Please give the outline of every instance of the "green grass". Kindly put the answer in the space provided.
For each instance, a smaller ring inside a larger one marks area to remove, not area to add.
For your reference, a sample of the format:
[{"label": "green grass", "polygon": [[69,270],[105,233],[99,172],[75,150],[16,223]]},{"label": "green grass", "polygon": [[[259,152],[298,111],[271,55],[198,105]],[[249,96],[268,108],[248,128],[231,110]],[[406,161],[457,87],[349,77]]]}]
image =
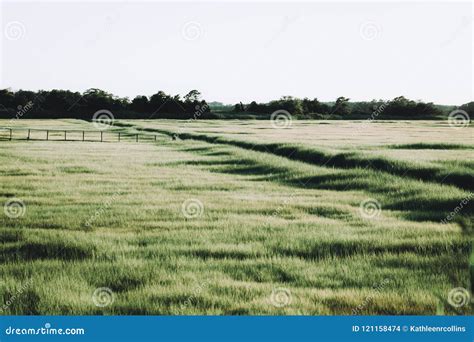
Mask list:
[{"label": "green grass", "polygon": [[[142,128],[139,126],[132,126],[143,131],[166,134],[170,136],[176,136],[182,139],[191,139],[204,141],[212,143],[232,145],[246,149],[269,153],[295,160],[323,166],[346,168],[366,168],[389,173],[401,176],[447,184],[451,184],[469,190],[474,190],[474,175],[472,171],[472,167],[456,164],[452,162],[448,165],[421,165],[416,163],[393,159],[382,156],[369,156],[353,151],[341,153],[328,152],[317,148],[293,144],[281,143],[259,143],[242,140],[237,140],[210,135],[190,133],[176,133],[173,131],[160,129]],[[126,127],[130,127],[129,124],[122,124]],[[468,150],[468,145],[463,147]],[[414,143],[415,147],[420,145]]]},{"label": "green grass", "polygon": [[[449,290],[458,287],[471,288],[470,259],[472,249],[470,229],[473,212],[471,202],[448,224],[440,223],[464,199],[470,196],[465,183],[451,184],[440,181],[436,173],[456,164],[472,178],[472,170],[465,160],[451,160],[437,163],[430,180],[358,164],[314,163],[314,156],[297,158],[272,150],[263,150],[245,145],[245,133],[239,140],[224,135],[219,139],[195,140],[195,136],[207,134],[188,132],[185,140],[174,140],[162,133],[157,141],[112,143],[23,141],[0,141],[0,201],[15,197],[26,203],[26,215],[15,219],[0,214],[0,269],[1,275],[0,296],[5,304],[1,314],[225,314],[314,315],[351,314],[362,304],[361,314],[436,314],[441,306],[445,314],[470,314],[471,307],[454,308],[447,302]],[[162,130],[172,132],[169,121],[137,122],[115,128],[128,133]],[[113,292],[114,302],[104,307],[96,306],[92,299],[95,289],[107,287]],[[49,127],[68,126],[93,128],[83,121],[28,121],[28,125]],[[369,198],[380,202],[381,210],[375,218],[361,216],[360,204]],[[199,200],[203,205],[202,215],[193,218],[183,215],[182,204],[191,199]],[[291,294],[291,302],[281,308],[272,304],[272,290],[286,288]],[[395,161],[402,167],[417,169],[417,165],[406,160]],[[200,124],[203,130],[223,125],[213,121]],[[351,155],[363,160],[362,151],[355,149]],[[268,140],[258,142],[265,145],[283,144]],[[345,152],[327,149],[328,153],[340,154]],[[253,130],[254,122],[244,122]],[[297,149],[296,155],[306,155]]]}]

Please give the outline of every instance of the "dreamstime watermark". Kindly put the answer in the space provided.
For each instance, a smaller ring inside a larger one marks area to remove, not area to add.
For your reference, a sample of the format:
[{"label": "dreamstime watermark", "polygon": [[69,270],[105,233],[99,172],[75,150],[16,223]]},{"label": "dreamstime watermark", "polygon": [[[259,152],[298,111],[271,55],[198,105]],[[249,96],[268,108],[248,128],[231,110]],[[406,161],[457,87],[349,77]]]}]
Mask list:
[{"label": "dreamstime watermark", "polygon": [[450,127],[457,129],[468,127],[470,123],[470,119],[469,115],[466,111],[458,109],[449,113],[448,118],[448,123]]},{"label": "dreamstime watermark", "polygon": [[68,112],[70,111],[78,104],[82,101],[86,103],[87,103],[87,101],[84,96],[85,95],[81,95],[76,101],[72,103],[66,111]]},{"label": "dreamstime watermark", "polygon": [[359,26],[359,31],[361,38],[365,40],[370,41],[377,39],[381,34],[382,31],[380,26],[375,22],[371,21],[366,21]]},{"label": "dreamstime watermark", "polygon": [[271,216],[274,217],[278,216],[290,202],[293,198],[294,198],[295,194],[291,194],[286,198],[284,199],[283,203],[276,208],[272,213]]},{"label": "dreamstime watermark", "polygon": [[26,214],[26,206],[24,202],[20,199],[16,198],[10,198],[5,202],[4,207],[4,212],[6,216],[10,218],[15,219],[22,217]]},{"label": "dreamstime watermark", "polygon": [[291,16],[286,15],[283,19],[281,26],[279,28],[271,38],[271,39],[263,46],[268,47],[280,37],[284,32],[288,30],[289,26],[295,22],[300,18],[300,15]]},{"label": "dreamstime watermark", "polygon": [[467,16],[463,16],[460,21],[457,28],[451,33],[449,37],[440,44],[441,47],[444,47],[452,43],[464,30],[469,29],[469,28],[474,20],[474,16],[471,17]]},{"label": "dreamstime watermark", "polygon": [[361,202],[359,206],[359,211],[361,216],[368,219],[372,219],[377,218],[380,214],[382,209],[381,208],[381,203],[377,200],[372,198],[368,198]]},{"label": "dreamstime watermark", "polygon": [[180,305],[180,310],[183,311],[193,305],[197,302],[197,298],[200,294],[204,292],[209,285],[206,281],[205,281],[193,288],[192,294],[182,303]]},{"label": "dreamstime watermark", "polygon": [[364,122],[359,125],[356,125],[354,130],[354,134],[358,134],[362,131],[366,129],[371,122],[375,120],[383,113],[390,103],[392,101],[388,100],[373,108],[373,110],[371,114],[368,118],[364,120]]},{"label": "dreamstime watermark", "polygon": [[199,104],[195,106],[195,110],[193,114],[193,118],[187,120],[190,122],[191,122],[198,119],[199,118],[208,110],[209,110],[209,106],[207,104],[201,105],[199,105]]},{"label": "dreamstime watermark", "polygon": [[461,307],[469,304],[470,302],[470,294],[468,290],[464,288],[460,287],[456,288],[454,288],[449,291],[447,300],[450,305],[456,308],[460,308]]},{"label": "dreamstime watermark", "polygon": [[10,119],[10,124],[12,124],[15,120],[19,120],[20,119],[26,114],[36,105],[40,105],[45,99],[42,94],[38,94],[34,99],[29,101],[24,105],[19,105],[17,106],[17,110],[14,117]]},{"label": "dreamstime watermark", "polygon": [[92,118],[93,124],[98,130],[106,130],[112,127],[114,123],[115,119],[113,114],[111,111],[104,109],[100,109],[102,110],[99,110],[94,113]]},{"label": "dreamstime watermark", "polygon": [[374,109],[370,116],[366,121],[372,121],[382,114],[390,103],[391,101],[389,100],[382,103],[376,107]]},{"label": "dreamstime watermark", "polygon": [[[35,106],[41,106],[41,104],[45,99],[45,97],[41,94],[37,94],[33,100],[28,101],[25,105],[21,105],[17,106],[17,112],[16,112],[14,117],[9,120],[9,124],[13,124],[15,120],[19,120]],[[11,166],[15,166],[23,170],[29,166],[21,161],[21,157],[20,156],[16,156],[16,160],[15,158],[10,164]],[[5,106],[1,105],[2,108],[8,112],[7,108]]]},{"label": "dreamstime watermark", "polygon": [[194,198],[190,198],[192,199],[188,199],[183,202],[181,207],[181,211],[184,216],[189,219],[197,218],[202,216],[204,211],[204,207],[203,203],[199,200]]},{"label": "dreamstime watermark", "polygon": [[3,312],[7,310],[23,293],[33,284],[33,281],[34,280],[30,279],[24,283],[18,290],[16,290],[14,294],[10,296],[10,298],[6,301],[2,307],[0,307],[0,312]]},{"label": "dreamstime watermark", "polygon": [[26,33],[26,29],[24,25],[21,22],[17,21],[13,21],[9,22],[5,25],[4,34],[7,40],[15,41],[19,40],[24,37]]},{"label": "dreamstime watermark", "polygon": [[8,335],[85,335],[85,329],[81,328],[53,328],[50,323],[45,323],[44,327],[36,328],[17,328],[10,326],[5,329],[5,334]]},{"label": "dreamstime watermark", "polygon": [[292,296],[290,290],[286,288],[278,287],[280,288],[274,288],[272,292],[270,297],[270,301],[272,305],[278,308],[282,308],[291,304],[292,300]]},{"label": "dreamstime watermark", "polygon": [[10,122],[17,120],[24,116],[29,110],[33,108],[34,104],[33,101],[28,101],[24,106],[20,105],[17,108],[17,112],[15,113],[15,117],[10,120]]},{"label": "dreamstime watermark", "polygon": [[354,315],[358,315],[368,307],[374,300],[375,293],[376,294],[381,293],[384,289],[391,281],[390,279],[386,278],[379,284],[374,285],[372,289],[375,291],[371,294],[365,297],[364,301],[362,303],[352,310],[352,314]]},{"label": "dreamstime watermark", "polygon": [[119,196],[123,194],[123,191],[116,191],[110,196],[109,196],[95,212],[85,223],[85,227],[91,228],[93,223],[103,215],[111,206],[117,199]]},{"label": "dreamstime watermark", "polygon": [[474,195],[474,193],[470,192],[468,196],[462,199],[458,205],[442,220],[441,219],[441,223],[446,224],[450,222],[463,208],[467,205]]},{"label": "dreamstime watermark", "polygon": [[184,126],[189,124],[197,120],[211,108],[205,103],[206,104],[196,104],[194,110],[192,118],[185,120],[183,125],[178,127],[178,128],[177,132],[172,133],[172,139],[176,141],[179,137],[184,131]]},{"label": "dreamstime watermark", "polygon": [[194,21],[190,21],[185,23],[182,27],[181,32],[184,39],[189,41],[193,41],[198,39],[203,35],[203,31],[202,26],[199,22]]},{"label": "dreamstime watermark", "polygon": [[96,307],[105,307],[110,305],[114,302],[115,298],[113,291],[110,288],[106,287],[100,287],[96,289],[95,290],[92,295],[92,300]]},{"label": "dreamstime watermark", "polygon": [[273,128],[282,129],[291,127],[292,123],[292,118],[291,114],[287,111],[282,109],[283,110],[278,110],[273,112],[270,117],[271,124]]}]

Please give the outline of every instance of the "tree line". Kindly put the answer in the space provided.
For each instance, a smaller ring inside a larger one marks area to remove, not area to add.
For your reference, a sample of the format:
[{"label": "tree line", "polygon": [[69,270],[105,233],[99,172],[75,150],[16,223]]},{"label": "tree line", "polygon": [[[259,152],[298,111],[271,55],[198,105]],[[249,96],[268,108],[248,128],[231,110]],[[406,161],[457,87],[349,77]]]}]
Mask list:
[{"label": "tree line", "polygon": [[[397,97],[389,101],[377,100],[361,102],[351,102],[349,98],[339,96],[334,102],[322,102],[317,99],[299,98],[288,96],[266,103],[259,103],[255,101],[245,104],[225,105],[218,102],[213,102],[209,105],[198,90],[192,90],[184,96],[176,95],[172,96],[160,91],[150,96],[139,95],[131,100],[125,97],[119,97],[100,89],[92,88],[82,93],[56,89],[48,91],[42,90],[36,92],[24,90],[13,91],[9,89],[0,89],[0,118],[73,118],[90,120],[94,112],[104,109],[111,111],[116,119],[139,119],[160,118],[189,119],[238,118],[242,117],[255,118],[269,118],[273,112],[284,110],[296,118],[309,119],[354,119],[365,118],[382,119],[386,118],[395,119],[420,119],[441,118],[457,107],[436,105],[432,103],[410,100],[402,96]],[[459,107],[473,116],[474,102],[470,102]]]},{"label": "tree line", "polygon": [[12,91],[8,89],[0,89],[0,118],[18,117],[39,118],[65,118],[90,119],[95,111],[105,109],[111,111],[115,118],[145,119],[152,118],[163,118],[190,119],[210,113],[210,108],[205,101],[201,99],[201,93],[196,90],[192,90],[182,98],[178,95],[172,96],[160,91],[150,96],[137,96],[131,101],[127,98],[118,97],[101,89],[92,88],[82,93],[56,89],[49,91],[41,90],[37,92],[24,90]]},{"label": "tree line", "polygon": [[[357,102],[350,102],[350,99],[345,97],[339,97],[333,102],[320,102],[317,98],[311,99],[306,98],[302,99],[289,96],[285,96],[280,99],[266,103],[258,103],[254,101],[247,105],[241,103],[234,105],[233,112],[238,113],[244,110],[248,112],[260,114],[270,114],[277,110],[286,110],[294,116],[306,119],[359,119],[363,118],[384,119],[421,119],[442,118],[451,111],[458,108],[454,106],[446,106],[410,100],[402,96],[387,101],[381,100],[377,100]],[[474,102],[470,102],[459,107],[459,109],[464,109],[469,113],[473,113]]]}]

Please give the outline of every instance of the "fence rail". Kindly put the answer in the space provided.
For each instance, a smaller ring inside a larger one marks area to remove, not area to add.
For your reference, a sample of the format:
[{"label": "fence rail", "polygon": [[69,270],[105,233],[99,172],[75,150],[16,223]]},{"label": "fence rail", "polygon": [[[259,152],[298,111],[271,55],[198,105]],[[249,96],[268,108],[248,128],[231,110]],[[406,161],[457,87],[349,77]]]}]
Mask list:
[{"label": "fence rail", "polygon": [[0,127],[0,140],[6,140],[10,141],[14,140],[41,141],[73,141],[96,142],[113,142],[132,141],[136,142],[145,141],[157,141],[157,135],[150,134],[130,133],[111,131],[67,129],[64,130],[54,129],[22,128],[16,128]]}]

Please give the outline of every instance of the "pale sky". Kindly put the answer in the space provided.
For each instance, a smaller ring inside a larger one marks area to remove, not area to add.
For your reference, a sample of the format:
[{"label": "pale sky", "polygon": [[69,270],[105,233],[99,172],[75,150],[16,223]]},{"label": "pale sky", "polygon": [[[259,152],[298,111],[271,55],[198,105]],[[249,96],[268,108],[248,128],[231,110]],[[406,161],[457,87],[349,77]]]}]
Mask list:
[{"label": "pale sky", "polygon": [[206,100],[228,103],[257,101],[264,102],[287,95],[331,101],[341,95],[356,100],[389,99],[401,95],[414,99],[446,104],[461,104],[473,100],[473,23],[472,2],[455,3],[451,2],[394,3],[360,2],[245,2],[116,2],[8,2],[2,1],[0,18],[2,26],[0,87],[16,89],[68,89],[81,92],[89,88],[100,88],[120,96],[151,95],[159,90],[183,95],[192,89],[199,89]]}]

